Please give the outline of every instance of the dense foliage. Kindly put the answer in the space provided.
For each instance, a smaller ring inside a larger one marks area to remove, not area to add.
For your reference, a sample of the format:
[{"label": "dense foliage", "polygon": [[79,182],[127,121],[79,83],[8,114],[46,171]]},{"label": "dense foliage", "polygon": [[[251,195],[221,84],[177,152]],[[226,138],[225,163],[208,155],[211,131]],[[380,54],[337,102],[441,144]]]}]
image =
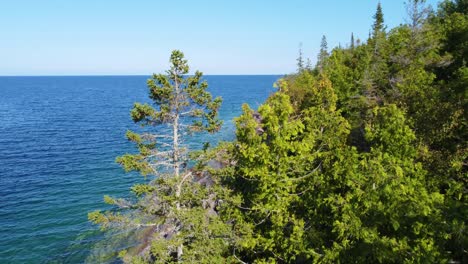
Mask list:
[{"label": "dense foliage", "polygon": [[[163,171],[171,177],[162,177],[158,170],[150,170],[145,160],[154,145],[143,143],[138,135],[129,132],[129,139],[138,143],[141,154],[127,155],[117,160],[127,169],[135,169],[145,174],[160,175],[146,185],[136,185],[133,190],[139,197],[137,207],[124,214],[96,213],[90,214],[91,219],[105,226],[136,215],[157,228],[174,228],[170,236],[154,231],[148,239],[151,243],[150,251],[124,256],[125,261],[137,263],[203,262],[214,263],[468,263],[466,220],[468,216],[467,183],[467,138],[466,120],[468,76],[468,2],[464,0],[443,1],[436,12],[428,9],[423,0],[411,0],[407,2],[408,23],[387,31],[385,24],[383,7],[378,4],[369,38],[365,43],[351,37],[350,45],[328,51],[326,38],[323,37],[316,67],[305,65],[302,50],[298,59],[298,73],[283,77],[277,84],[278,90],[257,111],[244,104],[242,115],[236,119],[236,139],[232,142],[221,143],[217,148],[198,151],[183,173],[173,171]],[[187,79],[188,95],[206,98],[193,100],[207,106],[208,114],[192,116],[207,118],[205,123],[194,122],[212,133],[218,124],[214,117],[220,101],[211,99],[205,92],[206,85],[199,85],[200,73]],[[168,102],[159,98],[173,94],[175,82],[155,76],[162,88],[149,81],[152,99],[159,105]],[[147,106],[137,104],[131,114],[135,121],[151,124],[147,118],[161,118],[170,107],[155,112]],[[203,175],[185,180],[181,175]],[[183,192],[178,193],[174,188],[181,185]],[[115,205],[119,200],[109,199]]]}]

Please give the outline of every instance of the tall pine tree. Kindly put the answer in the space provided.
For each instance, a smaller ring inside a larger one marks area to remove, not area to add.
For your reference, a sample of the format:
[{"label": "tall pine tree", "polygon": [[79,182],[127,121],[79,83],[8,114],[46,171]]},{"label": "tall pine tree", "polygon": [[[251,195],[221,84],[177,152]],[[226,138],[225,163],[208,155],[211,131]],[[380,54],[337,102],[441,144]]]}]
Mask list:
[{"label": "tall pine tree", "polygon": [[106,196],[104,201],[121,209],[102,213],[98,211],[89,214],[89,219],[105,228],[110,227],[119,227],[127,229],[149,228],[144,250],[135,256],[124,255],[124,260],[145,262],[156,259],[157,263],[186,262],[200,262],[207,263],[214,260],[223,258],[226,248],[225,238],[229,237],[229,226],[219,219],[215,211],[216,194],[212,188],[196,179],[197,171],[189,166],[190,162],[185,137],[195,132],[217,132],[222,124],[217,115],[221,102],[221,97],[213,99],[207,88],[207,82],[202,80],[202,73],[198,71],[192,76],[187,76],[189,67],[183,53],[175,49],[170,56],[171,68],[164,74],[155,74],[148,81],[149,94],[152,104],[136,103],[130,113],[133,121],[145,128],[143,133],[127,132],[127,138],[138,146],[139,154],[126,154],[116,159],[126,171],[137,171],[144,175],[150,175],[154,177],[144,184],[137,184],[131,189],[139,199],[134,203]]},{"label": "tall pine tree", "polygon": [[321,40],[320,49],[318,56],[317,62],[317,66],[320,72],[323,72],[324,68],[326,67],[327,59],[329,55],[328,51],[328,47],[327,40],[325,35],[323,35]]}]

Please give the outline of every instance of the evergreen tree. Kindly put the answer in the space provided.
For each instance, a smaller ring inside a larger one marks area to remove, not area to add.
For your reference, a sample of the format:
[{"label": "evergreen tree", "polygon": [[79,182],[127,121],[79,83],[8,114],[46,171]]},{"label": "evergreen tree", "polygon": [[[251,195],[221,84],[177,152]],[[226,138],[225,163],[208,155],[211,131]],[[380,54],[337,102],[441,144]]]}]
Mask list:
[{"label": "evergreen tree", "polygon": [[355,68],[358,65],[352,65],[352,61],[353,59],[351,54],[345,50],[341,49],[334,49],[327,60],[327,67],[325,73],[331,81],[338,97],[338,104],[343,105],[351,96],[355,96],[359,94],[359,91],[355,81],[356,78],[355,73],[356,73]]},{"label": "evergreen tree", "polygon": [[[188,150],[184,143],[184,137],[188,134],[205,131],[212,133],[219,130],[221,123],[216,117],[221,103],[221,98],[212,99],[206,81],[202,81],[202,73],[197,71],[193,76],[186,76],[190,70],[182,52],[174,50],[170,56],[171,68],[164,74],[155,74],[148,80],[149,96],[154,105],[135,103],[131,113],[132,120],[147,129],[142,133],[127,132],[127,138],[136,144],[139,150],[138,154],[126,154],[116,159],[126,171],[137,171],[144,175],[153,175],[153,179],[144,184],[137,184],[131,189],[139,199],[134,203],[120,199],[105,197],[106,202],[122,208],[123,212],[94,212],[89,214],[89,219],[105,228],[110,227],[137,228],[149,228],[148,244],[142,252],[135,257],[123,255],[125,260],[145,262],[154,260],[158,263],[179,262],[201,262],[208,263],[213,259],[221,259],[226,248],[224,238],[229,236],[229,227],[215,214],[216,190],[197,180],[195,169],[189,169]],[[170,130],[165,129],[168,125]]]},{"label": "evergreen tree", "polygon": [[[300,197],[308,190],[308,184],[319,172],[328,149],[333,147],[334,141],[346,139],[341,136],[346,128],[345,121],[334,113],[336,98],[333,94],[330,83],[325,77],[307,88],[312,89],[311,108],[296,116],[288,96],[283,92],[277,92],[257,111],[261,119],[256,119],[254,111],[246,105],[243,106],[243,113],[237,120],[237,139],[231,152],[237,163],[226,177],[226,181],[241,198],[242,204],[233,209],[237,210],[237,223],[243,223],[249,227],[250,232],[238,235],[242,238],[238,251],[244,262],[283,262],[290,263],[311,261],[316,254],[311,244],[317,241],[308,240],[307,227],[309,220],[304,217],[304,210],[308,210]],[[283,91],[288,90],[287,83],[280,83]]]},{"label": "evergreen tree", "polygon": [[362,82],[363,95],[372,101],[383,101],[384,95],[388,89],[389,81],[387,77],[388,71],[388,67],[387,63],[389,56],[388,52],[387,35],[385,31],[384,19],[381,5],[379,1],[374,18],[374,22],[372,28],[372,33],[370,36],[367,47],[369,55],[368,68],[365,69],[364,78]]},{"label": "evergreen tree", "polygon": [[312,71],[313,70],[312,63],[310,59],[311,58],[307,58],[306,63],[306,67],[305,67],[308,71]]},{"label": "evergreen tree", "polygon": [[297,61],[297,70],[298,72],[302,72],[304,69],[304,61],[302,47],[302,43],[300,43],[299,48]]},{"label": "evergreen tree", "polygon": [[406,124],[403,112],[393,105],[372,109],[373,117],[367,125],[365,135],[371,146],[371,151],[357,154],[353,148],[337,152],[341,161],[328,168],[330,174],[320,186],[322,192],[309,192],[308,201],[322,209],[317,212],[328,212],[326,218],[315,212],[309,217],[322,224],[317,227],[327,229],[325,242],[323,246],[323,262],[358,263],[434,263],[446,261],[445,253],[437,246],[437,241],[444,239],[442,234],[438,233],[438,223],[441,219],[440,206],[444,197],[438,192],[430,193],[425,186],[425,172],[421,165],[415,162],[415,135]]},{"label": "evergreen tree", "polygon": [[318,55],[317,66],[320,72],[322,72],[326,66],[326,61],[329,55],[328,50],[328,46],[327,42],[326,37],[327,36],[323,35],[321,41],[319,54]]},{"label": "evergreen tree", "polygon": [[[372,33],[370,36],[368,43],[369,43],[371,48],[373,49],[374,61],[379,61],[382,56],[383,51],[384,47],[382,47],[384,44],[386,34],[385,29],[384,21],[384,17],[380,1],[377,6],[376,12],[373,17],[374,18],[374,22],[372,28]],[[374,68],[373,71],[377,71]]]},{"label": "evergreen tree", "polygon": [[380,1],[377,6],[376,12],[373,17],[374,18],[374,22],[372,28],[373,32],[372,33],[372,37],[374,38],[378,37],[379,34],[385,31],[384,20],[383,12],[382,9]]}]

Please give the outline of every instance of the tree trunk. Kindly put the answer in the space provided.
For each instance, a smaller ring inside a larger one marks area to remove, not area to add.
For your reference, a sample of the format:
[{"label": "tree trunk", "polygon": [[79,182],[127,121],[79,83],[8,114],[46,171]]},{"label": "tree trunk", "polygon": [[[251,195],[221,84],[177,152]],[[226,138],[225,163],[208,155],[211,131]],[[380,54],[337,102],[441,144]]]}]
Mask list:
[{"label": "tree trunk", "polygon": [[[176,77],[175,82],[175,91],[174,106],[175,114],[173,122],[173,155],[174,175],[177,180],[181,180],[180,178],[179,155],[180,155],[179,148],[179,109],[179,94],[180,94],[178,81]],[[177,261],[182,262],[183,249],[183,245],[177,246]],[[180,188],[177,188],[176,193],[176,210],[180,210],[180,203],[178,200],[181,194]],[[177,74],[174,75],[177,76]]]}]

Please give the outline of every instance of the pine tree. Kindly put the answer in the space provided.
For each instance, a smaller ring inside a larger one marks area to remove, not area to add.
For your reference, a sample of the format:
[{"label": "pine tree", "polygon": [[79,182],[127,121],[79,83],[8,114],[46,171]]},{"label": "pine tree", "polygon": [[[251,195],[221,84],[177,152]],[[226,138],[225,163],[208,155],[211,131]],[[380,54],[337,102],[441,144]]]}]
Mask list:
[{"label": "pine tree", "polygon": [[139,199],[134,204],[124,200],[105,197],[105,202],[132,210],[120,212],[94,212],[89,214],[89,219],[103,227],[144,228],[151,228],[152,232],[147,250],[135,258],[142,261],[155,258],[161,263],[188,261],[206,262],[210,257],[217,258],[222,257],[225,243],[221,241],[229,227],[221,221],[214,212],[215,196],[214,189],[197,182],[196,170],[189,168],[188,149],[184,140],[191,133],[204,131],[212,133],[219,130],[222,122],[216,117],[222,101],[220,97],[213,99],[207,88],[207,82],[202,80],[202,73],[197,70],[193,76],[187,76],[189,67],[182,52],[174,49],[170,58],[171,68],[164,74],[155,74],[148,80],[149,96],[154,105],[136,103],[131,111],[133,121],[145,128],[144,133],[127,132],[127,138],[136,144],[139,150],[138,154],[126,154],[116,159],[126,171],[137,171],[144,175],[155,176],[148,183],[135,185],[132,190]]},{"label": "pine tree", "polygon": [[312,71],[313,70],[312,63],[309,57],[308,59],[307,57],[305,69],[309,71]]},{"label": "pine tree", "polygon": [[319,54],[318,55],[317,66],[320,72],[322,72],[326,66],[326,61],[329,55],[328,51],[328,47],[327,40],[325,35],[323,35],[321,41]]},{"label": "pine tree", "polygon": [[355,44],[354,35],[352,32],[351,35],[350,46],[351,50],[354,50]]},{"label": "pine tree", "polygon": [[388,67],[387,63],[388,57],[388,48],[384,23],[384,18],[380,2],[379,1],[375,15],[373,16],[374,20],[372,28],[372,32],[368,41],[369,63],[364,75],[366,77],[363,81],[364,87],[364,95],[374,101],[373,98],[377,98],[377,101],[381,101],[389,86],[387,77]]},{"label": "pine tree", "polygon": [[380,1],[377,6],[376,12],[373,17],[374,18],[374,22],[372,27],[373,33],[372,32],[372,37],[376,37],[385,30],[383,13]]},{"label": "pine tree", "polygon": [[375,73],[380,70],[375,68],[376,64],[381,64],[381,60],[383,59],[384,48],[386,35],[384,23],[384,17],[380,1],[377,6],[376,12],[373,17],[374,21],[372,28],[372,34],[371,34],[368,42],[373,51],[373,69],[370,70]]},{"label": "pine tree", "polygon": [[296,59],[297,63],[297,70],[298,72],[302,72],[304,69],[304,61],[302,47],[302,43],[300,43],[299,46],[298,54],[298,58]]}]

